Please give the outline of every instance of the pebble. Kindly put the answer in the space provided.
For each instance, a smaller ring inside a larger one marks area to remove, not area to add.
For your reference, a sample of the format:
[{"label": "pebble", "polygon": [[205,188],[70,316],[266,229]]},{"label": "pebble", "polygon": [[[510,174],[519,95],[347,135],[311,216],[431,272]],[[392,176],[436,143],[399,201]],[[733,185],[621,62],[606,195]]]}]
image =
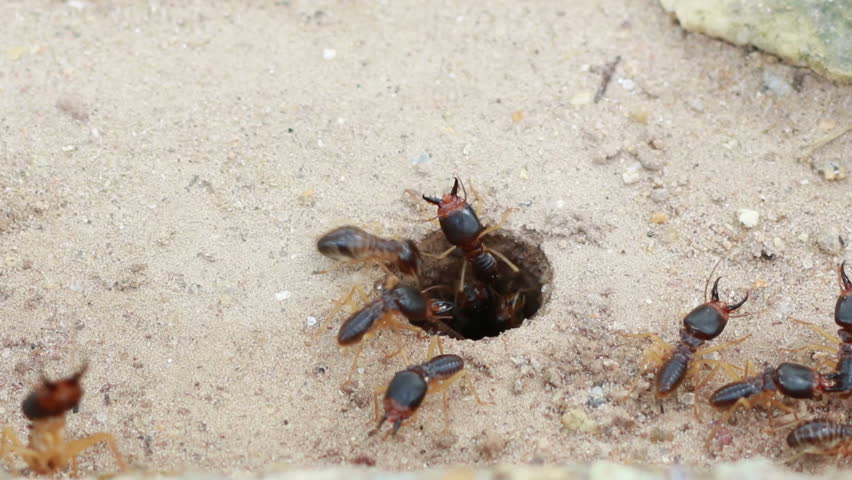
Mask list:
[{"label": "pebble", "polygon": [[702,101],[696,98],[692,97],[687,100],[687,104],[689,108],[696,112],[700,113],[704,111],[704,106]]},{"label": "pebble", "polygon": [[826,180],[829,181],[844,180],[848,175],[848,173],[844,165],[842,165],[838,159],[828,159],[814,165],[814,169]]},{"label": "pebble", "polygon": [[738,219],[742,225],[747,228],[751,228],[755,227],[758,223],[759,219],[759,212],[749,209],[739,209],[737,213]]},{"label": "pebble", "polygon": [[651,190],[650,197],[655,203],[662,203],[668,200],[670,196],[670,194],[668,190],[664,188],[659,188]]},{"label": "pebble", "polygon": [[423,153],[413,159],[411,163],[414,165],[419,165],[428,164],[432,162],[432,155],[428,153]]},{"label": "pebble", "polygon": [[666,163],[664,156],[662,153],[646,149],[638,151],[638,159],[642,166],[644,168],[651,171],[659,171],[663,169]]},{"label": "pebble", "polygon": [[306,319],[306,324],[308,327],[312,327],[317,324],[317,318],[313,316],[308,316]]},{"label": "pebble", "polygon": [[504,450],[507,444],[507,441],[504,437],[497,433],[492,431],[485,434],[484,438],[477,444],[477,449],[484,458],[489,459],[493,459],[498,458],[500,453]]},{"label": "pebble", "polygon": [[650,218],[650,222],[653,224],[663,224],[667,222],[669,218],[667,213],[663,212],[655,212]]},{"label": "pebble", "polygon": [[589,90],[590,91],[581,91],[574,94],[569,101],[570,105],[577,106],[584,105],[592,103],[594,96],[594,92]]},{"label": "pebble", "polygon": [[695,404],[695,393],[691,392],[687,392],[679,395],[678,400],[682,405],[690,406]]},{"label": "pebble", "polygon": [[328,48],[324,48],[322,53],[323,59],[327,60],[331,60],[335,58],[337,53],[335,49]]},{"label": "pebble", "polygon": [[798,240],[799,240],[802,242],[808,242],[809,238],[809,236],[807,233],[803,233],[798,236]]},{"label": "pebble", "polygon": [[458,440],[458,436],[447,429],[446,429],[435,435],[434,440],[434,445],[438,448],[443,449],[447,449],[453,446]]},{"label": "pebble", "polygon": [[788,81],[778,74],[770,70],[763,70],[763,88],[772,94],[779,96],[787,95],[793,91],[792,87]]},{"label": "pebble", "polygon": [[680,237],[679,231],[675,227],[670,227],[665,230],[660,237],[664,243],[669,244],[676,242]]},{"label": "pebble", "polygon": [[637,183],[641,178],[639,171],[642,165],[638,162],[634,162],[626,167],[625,171],[622,175],[622,177],[624,184],[629,185]]},{"label": "pebble", "polygon": [[670,442],[674,440],[674,435],[670,432],[660,428],[653,428],[649,435],[649,439],[653,442]]},{"label": "pebble", "polygon": [[821,250],[822,250],[826,253],[833,254],[837,254],[841,252],[843,247],[842,243],[840,241],[840,233],[835,227],[827,227],[818,234],[817,242]]},{"label": "pebble", "polygon": [[786,246],[784,241],[780,238],[776,236],[773,240],[773,244],[775,248],[779,250],[783,250]]},{"label": "pebble", "polygon": [[596,408],[602,405],[607,403],[607,401],[603,388],[599,386],[595,386],[590,390],[588,398],[587,403],[590,408]]},{"label": "pebble", "polygon": [[291,294],[290,292],[285,290],[286,291],[282,291],[275,293],[275,299],[278,301],[282,301],[287,299],[290,298]]},{"label": "pebble", "polygon": [[563,414],[560,420],[564,427],[570,431],[575,432],[582,432],[586,433],[593,432],[597,429],[597,425],[585,412],[582,408],[576,408],[570,410]]}]

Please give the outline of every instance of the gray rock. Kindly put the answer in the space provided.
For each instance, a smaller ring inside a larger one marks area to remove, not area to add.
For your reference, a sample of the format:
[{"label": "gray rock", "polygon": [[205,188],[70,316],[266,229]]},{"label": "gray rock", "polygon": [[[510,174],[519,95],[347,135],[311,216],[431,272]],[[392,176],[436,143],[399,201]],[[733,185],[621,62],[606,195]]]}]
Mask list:
[{"label": "gray rock", "polygon": [[750,0],[660,0],[663,8],[674,14],[685,29],[726,40],[737,45],[751,45],[778,56],[795,65],[806,66],[831,79],[852,83],[852,1],[796,0],[765,0],[758,2]]},{"label": "gray rock", "polygon": [[818,234],[817,241],[820,249],[826,253],[833,254],[839,254],[842,250],[843,246],[840,240],[840,233],[835,227],[827,227]]}]

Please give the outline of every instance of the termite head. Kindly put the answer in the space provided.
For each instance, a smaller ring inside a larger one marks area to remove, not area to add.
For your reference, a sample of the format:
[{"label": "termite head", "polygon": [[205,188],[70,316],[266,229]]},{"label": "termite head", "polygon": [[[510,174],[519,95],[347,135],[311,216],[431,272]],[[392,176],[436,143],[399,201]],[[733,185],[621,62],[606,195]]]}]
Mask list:
[{"label": "termite head", "polygon": [[802,399],[813,398],[817,391],[824,387],[828,386],[826,382],[819,373],[808,367],[798,364],[785,362],[778,366],[773,377],[773,381],[780,391],[786,396],[791,398]]},{"label": "termite head", "polygon": [[845,270],[845,261],[838,267],[838,277],[841,287],[841,293],[837,301],[835,309],[835,323],[845,330],[852,330],[852,283]]},{"label": "termite head", "polygon": [[480,232],[484,229],[474,210],[466,201],[466,192],[464,198],[457,195],[460,182],[457,177],[450,194],[444,194],[441,199],[423,195],[424,200],[438,207],[438,216],[442,231],[451,245],[461,246],[476,239]]},{"label": "termite head", "polygon": [[79,382],[88,365],[83,365],[79,371],[70,377],[55,382],[44,379],[25,399],[22,403],[22,411],[29,420],[36,420],[59,416],[78,405],[84,393]]},{"label": "termite head", "polygon": [[418,277],[420,268],[420,253],[415,243],[411,240],[406,240],[401,243],[399,254],[399,267],[402,273]]},{"label": "termite head", "polygon": [[408,369],[396,373],[386,391],[384,402],[385,413],[379,425],[386,421],[393,423],[393,435],[398,431],[403,421],[413,415],[424,399],[428,388],[428,380],[420,370]]},{"label": "termite head", "polygon": [[443,300],[433,299],[429,302],[430,306],[429,313],[433,316],[439,316],[450,315],[454,312],[456,308],[456,304],[454,302],[447,300]]},{"label": "termite head", "polygon": [[426,320],[428,315],[426,299],[420,291],[409,285],[401,285],[396,286],[389,294],[393,297],[396,304],[395,306],[408,320],[413,322]]},{"label": "termite head", "polygon": [[711,340],[721,334],[725,327],[731,312],[741,307],[749,297],[748,291],[743,299],[734,304],[729,305],[719,299],[718,286],[721,277],[718,277],[714,283],[711,296],[711,301],[701,305],[692,310],[684,319],[684,327],[693,335],[702,340]]}]

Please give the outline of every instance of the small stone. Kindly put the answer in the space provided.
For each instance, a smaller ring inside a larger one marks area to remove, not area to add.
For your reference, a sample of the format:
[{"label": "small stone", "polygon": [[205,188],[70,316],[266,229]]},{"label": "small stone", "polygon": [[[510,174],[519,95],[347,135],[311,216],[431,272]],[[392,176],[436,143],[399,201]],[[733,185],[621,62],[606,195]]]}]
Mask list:
[{"label": "small stone", "polygon": [[650,221],[653,224],[663,224],[667,222],[669,218],[667,213],[663,212],[656,212],[651,216]]},{"label": "small stone", "polygon": [[485,434],[481,441],[477,444],[477,449],[482,457],[489,460],[497,458],[504,449],[506,447],[507,441],[502,435],[492,431]]},{"label": "small stone", "polygon": [[525,180],[529,178],[529,174],[527,169],[522,167],[519,172],[519,178],[523,179]]},{"label": "small stone", "polygon": [[688,406],[694,405],[695,401],[695,393],[691,392],[687,392],[680,395],[679,394],[678,401],[682,404]]},{"label": "small stone", "polygon": [[306,324],[308,327],[312,327],[317,324],[317,318],[313,316],[308,316],[306,319]]},{"label": "small stone", "polygon": [[328,48],[324,48],[322,53],[323,59],[327,60],[331,60],[335,58],[336,56],[336,50],[334,49]]},{"label": "small stone", "polygon": [[432,155],[428,153],[423,153],[414,158],[411,163],[414,165],[421,165],[428,164],[432,162]]},{"label": "small stone", "polygon": [[774,237],[773,242],[774,247],[778,250],[783,250],[786,246],[784,241],[780,238],[778,237]]},{"label": "small stone", "polygon": [[696,112],[700,113],[704,111],[704,106],[702,101],[696,98],[692,97],[687,100],[687,104],[689,108]]},{"label": "small stone", "polygon": [[650,199],[657,203],[662,203],[668,200],[670,196],[670,194],[668,190],[664,188],[658,188],[652,190],[650,194]]},{"label": "small stone", "polygon": [[770,70],[766,69],[763,72],[763,88],[770,93],[779,96],[787,95],[793,91],[792,87],[789,82],[780,75]]},{"label": "small stone", "polygon": [[650,171],[659,171],[663,169],[666,163],[664,156],[661,152],[647,149],[643,149],[638,152],[638,159],[642,167]]},{"label": "small stone", "polygon": [[674,440],[674,435],[670,432],[660,428],[653,428],[649,434],[649,439],[653,442],[670,442]]},{"label": "small stone", "polygon": [[591,408],[596,408],[602,405],[607,403],[606,395],[605,394],[603,388],[599,386],[595,386],[590,390],[587,402],[587,405]]},{"label": "small stone", "polygon": [[834,181],[846,179],[848,175],[847,169],[841,164],[840,160],[836,159],[827,159],[829,160],[824,160],[814,165],[814,169],[828,181]]},{"label": "small stone", "polygon": [[624,173],[623,172],[622,177],[624,184],[629,185],[634,184],[640,181],[641,177],[639,170],[641,168],[641,164],[638,161],[627,166]]},{"label": "small stone", "polygon": [[826,253],[833,254],[839,254],[842,250],[843,246],[840,240],[840,234],[837,228],[831,227],[827,227],[818,234],[817,242],[821,250],[822,250]]},{"label": "small stone", "polygon": [[291,292],[284,290],[286,291],[282,291],[275,293],[275,299],[278,301],[282,301],[287,299],[291,297]]},{"label": "small stone", "polygon": [[643,125],[647,125],[649,117],[649,112],[644,110],[631,110],[628,114],[629,119],[635,122]]},{"label": "small stone", "polygon": [[524,119],[525,115],[523,111],[516,111],[512,113],[512,122],[514,123],[518,123],[522,121]]},{"label": "small stone", "polygon": [[679,240],[680,236],[679,231],[673,227],[669,227],[664,231],[660,237],[663,242],[667,244],[671,244]]},{"label": "small stone", "polygon": [[582,408],[576,408],[570,410],[563,414],[560,420],[564,427],[570,431],[575,432],[582,432],[587,433],[597,431],[597,425],[585,412]]},{"label": "small stone", "polygon": [[606,143],[599,148],[599,153],[594,159],[593,157],[593,162],[597,164],[604,164],[616,158],[622,151],[622,147],[621,143],[613,141]]},{"label": "small stone", "polygon": [[756,211],[748,209],[739,209],[737,213],[738,219],[742,225],[747,228],[751,228],[755,227],[758,223],[759,219],[759,213]]},{"label": "small stone", "polygon": [[593,91],[581,91],[573,95],[569,101],[570,105],[577,106],[584,105],[592,103],[595,95]]},{"label": "small stone", "polygon": [[458,439],[457,435],[453,433],[448,429],[445,429],[440,432],[434,436],[434,444],[437,448],[444,449],[448,449],[457,443]]}]

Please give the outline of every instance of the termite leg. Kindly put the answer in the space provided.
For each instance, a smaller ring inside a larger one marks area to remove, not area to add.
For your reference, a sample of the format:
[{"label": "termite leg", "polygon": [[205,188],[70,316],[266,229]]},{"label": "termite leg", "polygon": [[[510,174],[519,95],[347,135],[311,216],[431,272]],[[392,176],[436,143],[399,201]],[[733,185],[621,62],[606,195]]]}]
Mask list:
[{"label": "termite leg", "polygon": [[791,317],[788,318],[799,324],[805,325],[810,328],[820,336],[827,340],[830,344],[838,344],[839,342],[836,336],[829,333],[817,325],[813,323],[801,320]]},{"label": "termite leg", "polygon": [[719,351],[733,345],[739,344],[748,339],[752,335],[748,335],[725,343],[720,345],[708,348],[699,349],[696,353],[696,358],[713,352]]},{"label": "termite leg", "polygon": [[[460,279],[457,290],[457,293],[462,293],[464,290],[464,283],[466,272],[466,267],[468,262],[465,260],[466,261],[462,261],[462,265],[460,275]],[[456,296],[456,300],[457,302],[457,298]]]},{"label": "termite leg", "polygon": [[366,335],[364,339],[363,337],[359,344],[357,349],[351,366],[348,372],[346,379],[343,383],[341,388],[351,383],[351,378],[357,365],[357,362],[367,340]]},{"label": "termite leg", "polygon": [[387,390],[388,386],[384,386],[375,390],[373,395],[374,403],[374,419],[373,423],[379,422],[381,418],[380,414],[379,401],[379,397],[383,395]]},{"label": "termite leg", "polygon": [[507,220],[510,215],[514,210],[513,208],[507,208],[504,212],[499,222],[495,224],[488,227],[479,233],[476,238],[478,240],[482,238],[486,235],[501,228]]},{"label": "termite leg", "polygon": [[837,353],[838,349],[836,347],[832,347],[824,345],[814,344],[810,344],[791,349],[780,349],[781,351],[790,352],[797,352],[806,350],[810,350],[823,351],[833,353]]},{"label": "termite leg", "polygon": [[444,352],[440,337],[434,336],[430,343],[428,348],[426,357],[427,361],[435,356],[436,349],[442,356]]},{"label": "termite leg", "polygon": [[747,398],[740,398],[727,410],[717,422],[716,426],[713,428],[705,441],[705,447],[707,450],[711,450],[713,440],[723,426],[732,416],[738,409],[749,409],[753,407],[752,403]]},{"label": "termite leg", "polygon": [[10,472],[14,471],[14,462],[11,454],[15,453],[22,457],[28,465],[32,459],[39,457],[38,452],[24,446],[12,428],[5,427],[0,438],[0,459],[4,459]]},{"label": "termite leg", "polygon": [[121,471],[127,471],[127,465],[118,449],[116,441],[113,435],[106,433],[96,433],[86,437],[72,441],[67,444],[65,455],[76,462],[76,458],[82,451],[99,443],[105,443],[109,448]]},{"label": "termite leg", "polygon": [[[618,335],[631,338],[650,338],[653,342],[652,346],[648,347],[643,354],[643,359],[641,368],[639,374],[639,380],[646,373],[652,371],[664,364],[667,354],[672,350],[672,346],[667,343],[660,337],[656,334],[649,333],[639,334],[628,334],[617,330]],[[632,387],[634,390],[638,385],[638,379],[637,384]]]},{"label": "termite leg", "polygon": [[406,351],[402,338],[398,331],[393,330],[393,332],[397,345],[397,350],[385,356],[386,360],[394,357],[402,353],[405,364],[409,363],[409,358]]},{"label": "termite leg", "polygon": [[516,273],[520,271],[520,269],[504,255],[500,252],[489,247],[485,247],[485,250],[500,259]]},{"label": "termite leg", "polygon": [[445,258],[451,254],[457,247],[455,246],[451,246],[450,248],[438,255],[426,252],[423,252],[422,254],[429,257],[434,258],[437,260],[440,260]]},{"label": "termite leg", "polygon": [[360,297],[363,303],[367,303],[369,300],[367,294],[360,286],[357,285],[352,287],[348,293],[340,300],[336,302],[335,306],[326,318],[321,321],[318,326],[315,335],[319,336],[323,333],[323,328],[328,321],[335,317],[340,310],[345,306],[349,305],[351,313],[357,311],[358,307],[353,301],[352,297],[357,293]]}]

